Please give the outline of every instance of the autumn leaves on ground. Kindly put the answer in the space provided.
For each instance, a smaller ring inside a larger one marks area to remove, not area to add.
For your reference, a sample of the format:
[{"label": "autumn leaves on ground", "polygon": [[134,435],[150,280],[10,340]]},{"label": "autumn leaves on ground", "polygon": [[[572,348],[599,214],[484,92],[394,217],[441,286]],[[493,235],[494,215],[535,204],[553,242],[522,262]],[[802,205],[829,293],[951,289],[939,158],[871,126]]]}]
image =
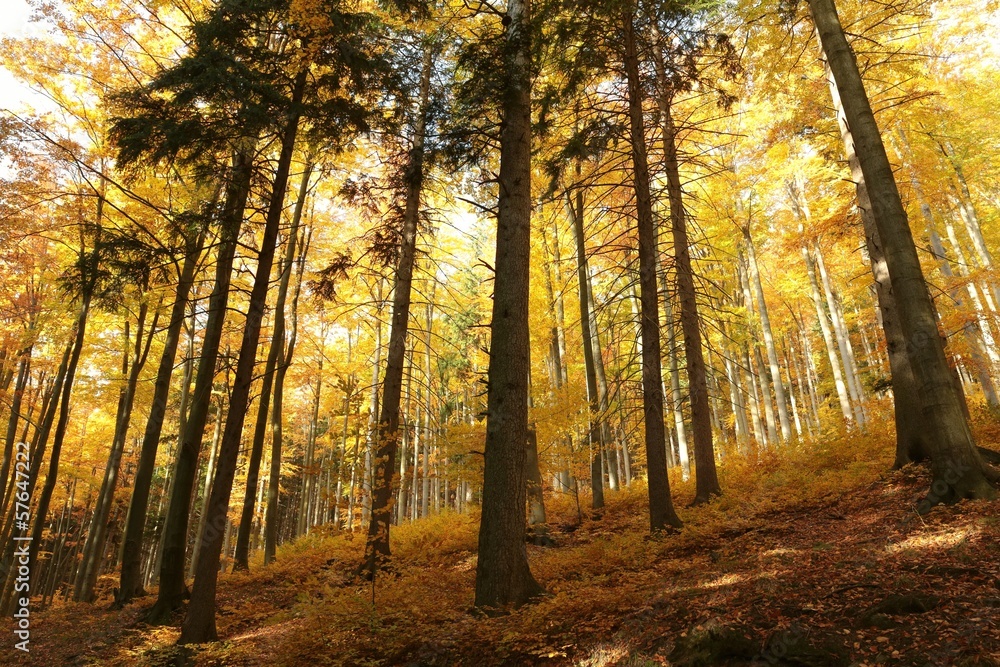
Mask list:
[{"label": "autumn leaves on ground", "polygon": [[[547,590],[543,598],[511,614],[488,619],[472,611],[477,516],[446,514],[400,527],[394,532],[394,574],[383,575],[373,587],[349,576],[362,552],[363,538],[318,532],[282,548],[274,564],[220,579],[219,643],[186,648],[175,646],[178,626],[150,627],[139,620],[153,598],[144,598],[121,612],[107,611],[107,603],[59,605],[39,615],[34,629],[32,664],[261,665],[715,665],[768,664],[791,665],[995,665],[1000,654],[1000,501],[941,506],[921,517],[914,510],[930,479],[926,469],[912,466],[890,473],[892,434],[876,428],[865,436],[832,434],[821,444],[747,457],[733,453],[719,467],[728,493],[707,506],[679,510],[687,525],[681,533],[650,538],[647,530],[642,484],[610,496],[600,517],[585,511],[581,524],[570,496],[554,499],[550,511],[554,547],[528,546],[533,573]],[[984,443],[1000,433],[990,418],[982,418],[978,435]],[[694,484],[675,479],[679,507],[693,496]]]}]

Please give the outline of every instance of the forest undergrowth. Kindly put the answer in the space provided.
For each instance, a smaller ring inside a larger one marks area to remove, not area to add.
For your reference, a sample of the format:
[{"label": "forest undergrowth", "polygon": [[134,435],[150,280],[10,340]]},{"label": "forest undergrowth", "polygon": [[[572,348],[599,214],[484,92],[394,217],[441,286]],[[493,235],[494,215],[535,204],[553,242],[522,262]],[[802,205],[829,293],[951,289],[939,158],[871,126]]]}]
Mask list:
[{"label": "forest undergrowth", "polygon": [[[448,513],[393,529],[393,573],[368,584],[350,579],[363,550],[363,535],[319,530],[281,549],[274,564],[251,563],[251,571],[220,578],[217,644],[175,648],[181,615],[173,626],[149,627],[139,620],[154,598],[145,598],[121,611],[109,611],[114,576],[104,578],[96,605],[63,603],[33,615],[31,655],[20,663],[55,665],[585,665],[590,667],[664,665],[898,665],[984,667],[1000,664],[1000,502],[964,502],[919,516],[914,509],[929,485],[929,471],[917,466],[889,472],[894,440],[887,426],[872,425],[865,434],[829,433],[817,442],[750,454],[730,453],[719,465],[724,495],[706,506],[687,507],[694,495],[694,480],[670,480],[685,528],[679,533],[649,537],[642,482],[609,495],[600,517],[587,511],[589,498],[581,496],[582,522],[572,495],[547,497],[552,547],[527,546],[531,568],[547,595],[512,613],[488,618],[473,610],[478,516]],[[983,414],[976,419],[977,441],[993,449],[1000,445],[1000,423]]]}]

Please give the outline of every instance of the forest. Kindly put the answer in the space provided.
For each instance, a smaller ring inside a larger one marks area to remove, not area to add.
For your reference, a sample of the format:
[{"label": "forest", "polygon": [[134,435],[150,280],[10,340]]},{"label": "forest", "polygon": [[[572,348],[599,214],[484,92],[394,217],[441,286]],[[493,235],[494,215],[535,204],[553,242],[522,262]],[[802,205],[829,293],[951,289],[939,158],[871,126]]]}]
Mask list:
[{"label": "forest", "polygon": [[986,0],[5,0],[0,47],[0,427],[5,427],[0,472],[0,665],[540,665],[709,667],[715,665],[994,667],[1000,665],[1000,276],[993,262],[1000,235],[1000,1]]}]

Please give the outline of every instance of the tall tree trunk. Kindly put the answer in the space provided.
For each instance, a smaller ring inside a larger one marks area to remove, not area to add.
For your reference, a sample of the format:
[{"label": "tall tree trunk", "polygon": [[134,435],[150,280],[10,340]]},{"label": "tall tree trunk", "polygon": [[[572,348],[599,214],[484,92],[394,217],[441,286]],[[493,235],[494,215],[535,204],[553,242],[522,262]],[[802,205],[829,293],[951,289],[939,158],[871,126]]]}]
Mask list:
[{"label": "tall tree trunk", "polygon": [[816,266],[825,297],[834,335],[840,352],[840,357],[843,364],[845,382],[854,407],[855,419],[860,426],[865,423],[865,417],[862,406],[863,394],[853,357],[847,329],[841,317],[831,280],[826,269],[822,251],[817,243],[813,250]]},{"label": "tall tree trunk", "polygon": [[[678,359],[678,341],[675,321],[670,300],[664,297],[665,323],[667,329],[668,360],[671,389],[671,410],[674,422],[674,429],[677,445],[677,459],[681,467],[682,479],[686,481],[691,475],[691,465],[687,437],[687,431],[684,419],[683,404]],[[673,446],[668,442],[667,446],[668,454],[668,466],[674,463]]]},{"label": "tall tree trunk", "polygon": [[893,393],[894,419],[896,430],[896,454],[893,468],[899,468],[911,462],[925,460],[928,450],[927,435],[932,429],[925,424],[919,392],[907,354],[883,249],[861,167],[854,146],[854,141],[847,124],[836,83],[827,65],[826,71],[832,98],[852,178],[855,183],[859,213],[863,223],[881,320],[890,366],[890,381]]},{"label": "tall tree trunk", "polygon": [[390,555],[389,528],[391,522],[394,475],[398,447],[400,406],[413,273],[424,172],[425,129],[430,99],[430,79],[434,54],[429,44],[425,49],[421,75],[419,107],[413,128],[413,138],[404,178],[406,192],[393,295],[393,307],[381,406],[374,445],[376,452],[371,459],[374,472],[372,480],[371,509],[364,559],[358,571],[370,580],[385,565]]},{"label": "tall tree trunk", "polygon": [[883,247],[909,359],[921,393],[925,400],[923,411],[932,429],[929,441],[934,484],[921,510],[942,501],[949,502],[964,498],[993,498],[997,493],[987,480],[984,464],[978,453],[945,357],[943,342],[938,332],[934,307],[925,283],[911,233],[879,131],[854,56],[844,34],[833,0],[809,0],[810,9],[839,92],[871,201],[876,224]]},{"label": "tall tree trunk", "polygon": [[638,240],[642,351],[642,381],[650,520],[650,529],[655,532],[682,525],[673,508],[666,468],[659,320],[657,290],[655,232],[653,220],[642,105],[643,97],[640,79],[634,20],[634,3],[628,2],[622,14],[624,34],[624,66],[627,79],[631,153],[633,164],[633,183],[635,191]]},{"label": "tall tree trunk", "polygon": [[531,254],[530,235],[532,201],[531,184],[531,14],[528,0],[507,0],[508,26],[502,66],[505,76],[505,88],[502,93],[502,113],[495,267],[487,398],[487,416],[482,506],[475,588],[475,605],[484,609],[521,605],[542,591],[529,570],[525,541],[525,511],[526,495],[525,460],[528,437],[528,375],[530,367],[530,345],[528,325],[528,304]]},{"label": "tall tree trunk", "polygon": [[198,460],[207,421],[212,388],[229,299],[232,268],[251,183],[254,146],[245,145],[234,152],[231,177],[227,186],[225,202],[220,219],[219,245],[216,254],[215,282],[210,300],[190,412],[187,416],[178,449],[163,535],[163,545],[160,556],[158,597],[156,602],[147,615],[147,623],[164,623],[187,595],[185,576],[185,558],[190,502],[197,475]]},{"label": "tall tree trunk", "polygon": [[[91,276],[85,277],[86,284],[83,289],[80,309],[74,328],[75,332],[72,350],[67,367],[61,395],[59,399],[59,417],[56,424],[46,477],[35,511],[35,519],[30,540],[28,571],[34,573],[38,553],[47,521],[48,508],[56,485],[61,450],[68,424],[71,407],[71,397],[76,371],[84,342],[90,308],[94,290],[94,274],[97,268],[96,259],[99,255],[100,231],[93,252],[94,260],[90,265]],[[101,209],[103,205],[103,195],[99,199],[98,221],[101,219]],[[31,585],[31,592],[36,592],[35,581]],[[6,614],[6,605],[2,605]]]},{"label": "tall tree trunk", "polygon": [[787,399],[781,375],[775,343],[766,302],[764,296],[761,278],[754,245],[749,226],[743,229],[747,252],[747,263],[749,280],[754,289],[757,303],[757,310],[760,318],[762,334],[767,354],[770,376],[774,390],[782,440],[787,442],[791,436],[791,429],[787,407]]},{"label": "tall tree trunk", "polygon": [[145,594],[142,584],[141,561],[150,490],[155,466],[156,456],[163,424],[173,368],[189,295],[198,261],[203,249],[205,235],[203,231],[196,236],[192,234],[185,243],[185,255],[179,278],[155,381],[150,411],[146,424],[133,483],[133,489],[126,518],[126,526],[122,544],[120,582],[115,604],[122,607],[136,597]]},{"label": "tall tree trunk", "polygon": [[[148,311],[148,303],[144,295],[138,313],[134,347],[131,363],[131,369],[127,371],[126,383],[122,390],[118,419],[101,489],[83,553],[83,559],[74,589],[74,600],[92,602],[96,583],[101,566],[107,537],[108,525],[117,484],[122,455],[131,421],[132,412],[139,375],[145,364],[159,317],[158,305],[148,332],[145,328],[145,321]],[[129,367],[126,351],[123,372]],[[128,323],[126,319],[126,332],[128,331]]]},{"label": "tall tree trunk", "polygon": [[[592,502],[592,509],[601,509],[604,505],[603,477],[601,467],[602,437],[600,399],[598,392],[595,356],[601,352],[595,349],[595,337],[592,330],[594,322],[590,312],[591,302],[589,296],[589,271],[583,224],[584,214],[583,189],[578,186],[575,195],[575,203],[571,203],[569,207],[572,216],[577,249],[577,257],[580,317],[589,413],[588,439],[590,444]],[[576,166],[578,177],[581,170],[579,161]]]},{"label": "tall tree trunk", "polygon": [[684,205],[676,142],[676,133],[672,113],[672,94],[665,84],[661,94],[661,113],[663,128],[664,165],[667,178],[677,291],[680,304],[680,318],[683,337],[691,403],[691,419],[696,469],[696,487],[695,504],[701,504],[722,493],[716,470],[706,368],[702,346],[697,300],[687,227],[687,215]]},{"label": "tall tree trunk", "polygon": [[247,317],[230,398],[230,405],[218,456],[217,470],[207,505],[204,531],[197,537],[202,543],[191,600],[178,643],[199,643],[216,639],[215,616],[215,596],[223,541],[226,534],[227,515],[242,433],[247,410],[261,328],[291,163],[300,117],[300,107],[306,85],[308,69],[304,68],[295,76],[289,109],[282,132],[281,149],[273,183],[254,281],[249,300]]},{"label": "tall tree trunk", "polygon": [[262,378],[258,410],[248,466],[245,494],[237,536],[233,568],[235,571],[248,569],[250,535],[254,520],[255,496],[258,484],[275,370],[280,347],[284,345],[285,313],[284,309],[296,248],[297,237],[313,167],[308,161],[303,172],[291,224],[287,238],[274,314],[271,343]]}]

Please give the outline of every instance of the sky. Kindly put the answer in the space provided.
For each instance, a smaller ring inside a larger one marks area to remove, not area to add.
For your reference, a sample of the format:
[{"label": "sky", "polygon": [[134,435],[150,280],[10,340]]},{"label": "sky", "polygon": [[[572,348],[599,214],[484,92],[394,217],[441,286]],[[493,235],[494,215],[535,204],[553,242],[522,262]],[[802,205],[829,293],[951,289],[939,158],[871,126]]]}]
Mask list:
[{"label": "sky", "polygon": [[[32,29],[29,20],[31,10],[26,0],[0,0],[0,38],[15,37],[22,37],[31,33]],[[33,94],[28,88],[14,79],[15,78],[0,64],[0,109],[7,110],[16,110],[33,101],[38,102],[38,96]]]}]

